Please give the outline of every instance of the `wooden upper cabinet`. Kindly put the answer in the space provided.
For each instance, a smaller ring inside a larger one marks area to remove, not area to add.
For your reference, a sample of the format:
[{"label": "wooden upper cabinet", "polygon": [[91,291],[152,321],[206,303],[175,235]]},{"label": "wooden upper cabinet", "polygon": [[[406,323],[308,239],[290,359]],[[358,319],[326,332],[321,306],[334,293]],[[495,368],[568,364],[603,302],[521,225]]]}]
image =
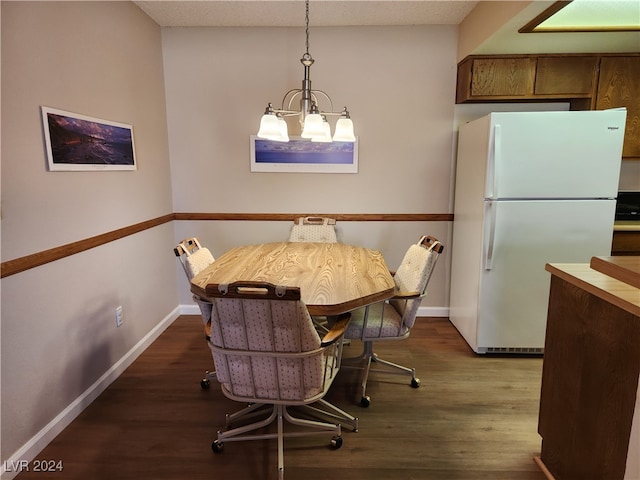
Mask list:
[{"label": "wooden upper cabinet", "polygon": [[471,96],[521,96],[530,95],[533,89],[535,70],[535,60],[528,58],[508,58],[504,59],[477,59],[473,61],[473,74],[471,84]]},{"label": "wooden upper cabinet", "polygon": [[570,54],[469,56],[459,63],[456,96],[456,103],[479,102],[552,101],[569,101],[571,110],[609,109],[623,106],[627,108],[627,117],[623,158],[640,158],[640,53],[619,54]]},{"label": "wooden upper cabinet", "polygon": [[517,99],[532,95],[535,76],[535,59],[527,57],[518,57],[496,58],[489,57],[477,58],[469,57],[458,65],[457,103],[463,103],[467,101],[491,101],[513,99]]},{"label": "wooden upper cabinet", "polygon": [[603,56],[600,61],[600,70],[596,98],[595,108],[599,110],[620,107],[627,107],[627,116],[623,154],[625,158],[640,157],[640,55],[636,56]]},{"label": "wooden upper cabinet", "polygon": [[537,58],[536,77],[534,91],[534,95],[559,95],[576,97],[592,95],[597,78],[598,56],[542,56]]},{"label": "wooden upper cabinet", "polygon": [[[593,96],[595,83],[597,79],[598,55],[521,55],[519,56],[488,56],[468,57],[458,65],[457,103],[488,101],[538,100],[569,99],[589,99]],[[591,102],[586,101],[587,109]]]}]

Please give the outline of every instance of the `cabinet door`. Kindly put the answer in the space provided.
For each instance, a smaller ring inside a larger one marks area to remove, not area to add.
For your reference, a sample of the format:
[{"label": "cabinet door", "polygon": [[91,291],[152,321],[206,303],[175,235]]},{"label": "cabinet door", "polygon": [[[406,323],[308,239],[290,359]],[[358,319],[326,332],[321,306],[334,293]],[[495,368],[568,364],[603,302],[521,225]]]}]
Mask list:
[{"label": "cabinet door", "polygon": [[600,59],[600,70],[596,101],[596,109],[600,110],[625,106],[627,110],[627,118],[623,151],[623,157],[640,157],[640,80],[640,56],[607,56]]},{"label": "cabinet door", "polygon": [[532,96],[535,75],[535,58],[490,58],[488,59],[474,59],[473,64],[473,71],[471,85],[471,97],[493,96],[506,97],[517,97]]},{"label": "cabinet door", "polygon": [[613,235],[612,250],[612,255],[634,255],[632,256],[640,255],[640,231],[615,231]]},{"label": "cabinet door", "polygon": [[539,95],[561,95],[574,97],[581,96],[590,96],[594,88],[598,56],[563,56],[545,57],[538,57],[534,94]]}]

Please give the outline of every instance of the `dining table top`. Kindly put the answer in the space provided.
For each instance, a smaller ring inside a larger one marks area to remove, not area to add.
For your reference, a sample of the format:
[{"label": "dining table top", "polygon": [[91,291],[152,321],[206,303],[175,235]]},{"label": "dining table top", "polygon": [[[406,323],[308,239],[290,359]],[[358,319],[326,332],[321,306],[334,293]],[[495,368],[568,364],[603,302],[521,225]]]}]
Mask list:
[{"label": "dining table top", "polygon": [[302,299],[311,315],[318,316],[324,315],[331,316],[338,315],[364,306],[391,298],[395,291],[395,283],[381,253],[372,249],[340,243],[286,242],[269,243],[236,247],[223,254],[191,280],[191,292],[201,297],[208,297],[208,292],[215,292],[219,286],[239,281],[249,281],[266,282],[278,285],[299,287]]}]

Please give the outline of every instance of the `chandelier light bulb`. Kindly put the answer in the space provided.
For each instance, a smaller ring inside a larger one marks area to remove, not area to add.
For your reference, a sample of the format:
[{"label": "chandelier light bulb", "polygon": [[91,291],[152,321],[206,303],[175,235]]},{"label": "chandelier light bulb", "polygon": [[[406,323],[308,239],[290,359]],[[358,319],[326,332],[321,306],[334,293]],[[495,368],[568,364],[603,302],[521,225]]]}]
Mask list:
[{"label": "chandelier light bulb", "polygon": [[333,141],[350,142],[355,142],[355,136],[354,132],[353,123],[350,118],[341,118],[336,122],[335,133],[333,137]]},{"label": "chandelier light bulb", "polygon": [[260,123],[260,127],[257,136],[261,138],[272,140],[276,140],[281,137],[279,124],[277,116],[274,114],[264,114],[261,119]]},{"label": "chandelier light bulb", "polygon": [[279,141],[289,142],[288,130],[288,127],[286,122],[283,117],[278,117],[278,122],[280,137]]},{"label": "chandelier light bulb", "polygon": [[305,117],[304,123],[304,127],[301,136],[303,138],[309,138],[307,139],[318,138],[324,136],[324,128],[322,116],[319,114],[310,114]]},{"label": "chandelier light bulb", "polygon": [[312,138],[312,142],[320,142],[331,143],[332,141],[330,126],[326,119],[323,119],[323,135],[320,137],[316,137]]}]

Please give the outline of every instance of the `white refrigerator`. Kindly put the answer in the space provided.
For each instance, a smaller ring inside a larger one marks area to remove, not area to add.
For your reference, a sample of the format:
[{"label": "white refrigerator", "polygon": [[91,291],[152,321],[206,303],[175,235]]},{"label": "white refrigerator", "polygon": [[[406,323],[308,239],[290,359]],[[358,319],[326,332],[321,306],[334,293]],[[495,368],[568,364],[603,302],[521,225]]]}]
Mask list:
[{"label": "white refrigerator", "polygon": [[493,113],[463,125],[459,131],[455,190],[450,299],[450,320],[476,353],[511,353],[532,354],[543,353],[550,280],[550,275],[545,270],[545,263],[588,263],[592,256],[610,256],[626,116],[625,108],[599,111],[507,112]]}]

